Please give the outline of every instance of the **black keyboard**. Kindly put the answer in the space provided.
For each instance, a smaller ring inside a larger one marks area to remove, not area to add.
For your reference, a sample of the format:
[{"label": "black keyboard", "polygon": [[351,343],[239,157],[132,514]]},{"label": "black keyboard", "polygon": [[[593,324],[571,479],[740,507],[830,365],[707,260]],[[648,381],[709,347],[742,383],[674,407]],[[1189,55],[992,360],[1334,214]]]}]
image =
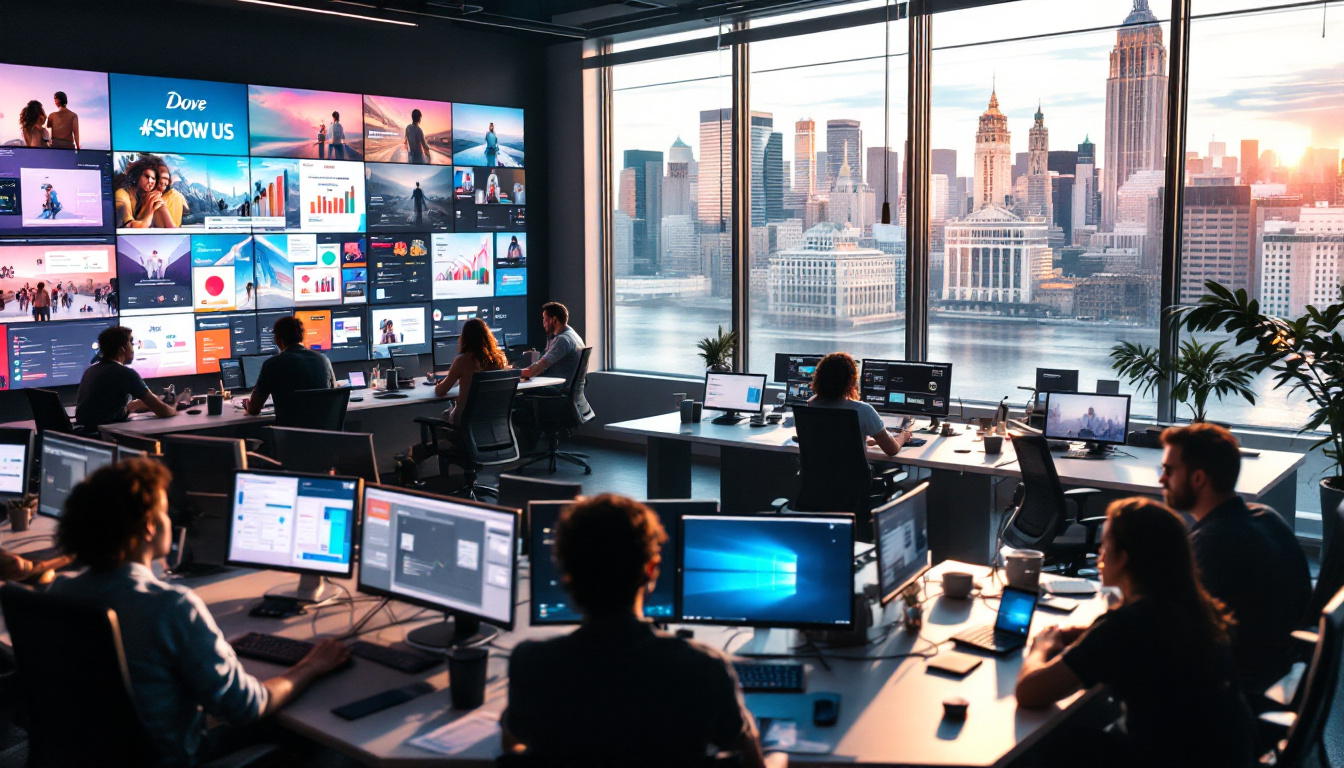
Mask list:
[{"label": "black keyboard", "polygon": [[742,690],[747,693],[756,692],[795,693],[804,691],[804,669],[803,664],[779,663],[733,662]]},{"label": "black keyboard", "polygon": [[267,634],[254,632],[232,641],[231,644],[238,656],[292,667],[314,648],[314,643]]},{"label": "black keyboard", "polygon": [[444,657],[397,649],[364,641],[357,641],[349,645],[352,655],[409,674],[414,674],[445,663]]}]

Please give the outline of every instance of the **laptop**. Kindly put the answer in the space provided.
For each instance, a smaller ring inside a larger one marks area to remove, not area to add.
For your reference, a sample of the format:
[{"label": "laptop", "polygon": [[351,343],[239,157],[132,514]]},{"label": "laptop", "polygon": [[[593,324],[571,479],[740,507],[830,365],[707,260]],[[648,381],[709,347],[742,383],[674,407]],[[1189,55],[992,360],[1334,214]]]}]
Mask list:
[{"label": "laptop", "polygon": [[1001,596],[996,623],[966,630],[952,638],[960,646],[986,651],[996,655],[1004,655],[1025,646],[1038,597],[1036,592],[1006,586]]}]

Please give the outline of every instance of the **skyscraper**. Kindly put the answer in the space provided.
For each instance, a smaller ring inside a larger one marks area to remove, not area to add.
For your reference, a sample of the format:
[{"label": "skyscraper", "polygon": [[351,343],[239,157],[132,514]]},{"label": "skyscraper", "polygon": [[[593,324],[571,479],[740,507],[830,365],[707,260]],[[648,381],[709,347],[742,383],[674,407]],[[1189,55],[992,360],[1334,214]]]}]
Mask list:
[{"label": "skyscraper", "polygon": [[975,211],[990,205],[1006,207],[1011,188],[1011,156],[1010,133],[1007,126],[1007,117],[999,110],[996,91],[992,91],[987,110],[980,116],[976,142],[974,175],[975,181]]},{"label": "skyscraper", "polygon": [[1045,126],[1043,111],[1038,103],[1033,125],[1029,132],[1029,149],[1027,175],[1027,197],[1025,209],[1029,216],[1043,216],[1049,222],[1053,222],[1051,181],[1048,164],[1049,146],[1048,130]]},{"label": "skyscraper", "polygon": [[701,223],[711,232],[720,231],[731,218],[731,168],[732,108],[701,110],[700,117],[700,159],[698,163],[697,198],[697,215]]},{"label": "skyscraper", "polygon": [[1205,292],[1204,281],[1214,280],[1231,290],[1247,290],[1253,297],[1261,289],[1256,274],[1255,204],[1249,185],[1235,186],[1190,186],[1185,189],[1184,195],[1179,302],[1186,305],[1195,305]]},{"label": "skyscraper", "polygon": [[[621,176],[623,184],[621,204],[624,211],[633,218],[632,245],[632,266],[634,275],[656,275],[659,271],[661,254],[660,243],[662,213],[663,155],[662,151],[637,150],[626,150],[624,154],[624,169]],[[632,202],[633,211],[628,208]]]},{"label": "skyscraper", "polygon": [[1133,9],[1117,33],[1117,42],[1110,54],[1110,73],[1107,80],[1105,116],[1105,160],[1103,165],[1101,229],[1108,231],[1114,226],[1118,191],[1135,171],[1163,169],[1167,115],[1166,108],[1167,79],[1166,70],[1166,54],[1161,27],[1145,0],[1134,0]]},{"label": "skyscraper", "polygon": [[[1086,226],[1096,226],[1099,222],[1097,175],[1095,161],[1095,146],[1086,136],[1084,142],[1078,145],[1073,196],[1072,227],[1075,232]],[[1077,234],[1068,233],[1073,244],[1078,244]]]},{"label": "skyscraper", "polygon": [[823,193],[829,191],[832,180],[828,162],[828,156],[826,150],[816,152],[814,192]]},{"label": "skyscraper", "polygon": [[664,180],[663,199],[663,216],[690,216],[692,207],[691,202],[690,166],[694,161],[693,150],[678,136],[668,151],[667,175]]},{"label": "skyscraper", "polygon": [[809,197],[816,189],[815,166],[816,145],[815,122],[809,118],[796,121],[795,127],[795,137],[793,167],[793,191]]},{"label": "skyscraper", "polygon": [[829,186],[833,186],[839,178],[839,168],[847,161],[854,179],[863,179],[862,144],[862,134],[859,121],[850,119],[834,119],[827,121],[826,147],[827,155],[827,175]]},{"label": "skyscraper", "polygon": [[[766,179],[765,162],[766,150],[773,127],[773,117],[771,113],[752,111],[750,115],[750,164],[751,226],[756,227],[764,226],[766,222]],[[782,173],[782,167],[777,172]]]},{"label": "skyscraper", "polygon": [[[931,149],[931,175],[941,175],[948,178],[948,187],[947,218],[954,219],[961,218],[966,213],[965,206],[965,196],[961,181],[957,175],[957,151],[953,149]],[[905,174],[902,170],[902,179]]]},{"label": "skyscraper", "polygon": [[[897,152],[888,148],[876,147],[869,147],[866,152],[867,171],[865,181],[874,194],[877,208],[877,219],[880,220],[880,213],[884,192],[887,201],[891,203],[893,212],[900,195],[901,187],[900,180],[901,168]],[[886,175],[884,190],[884,170]]]},{"label": "skyscraper", "polygon": [[785,218],[784,211],[785,165],[783,159],[783,134],[778,132],[770,132],[765,147],[762,170],[764,179],[764,202],[765,222],[781,221]]}]

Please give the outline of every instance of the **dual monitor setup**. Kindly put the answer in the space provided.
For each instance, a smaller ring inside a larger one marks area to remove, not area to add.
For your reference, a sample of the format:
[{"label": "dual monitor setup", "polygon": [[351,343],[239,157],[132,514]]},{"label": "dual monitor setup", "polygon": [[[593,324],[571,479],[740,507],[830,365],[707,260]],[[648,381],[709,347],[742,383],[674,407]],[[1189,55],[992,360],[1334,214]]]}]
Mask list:
[{"label": "dual monitor setup", "polygon": [[1079,370],[1036,368],[1036,408],[1044,412],[1043,435],[1050,440],[1085,442],[1085,447],[1068,455],[1073,458],[1105,458],[1110,447],[1124,445],[1127,439],[1130,410],[1130,396],[1119,394],[1117,381],[1098,380],[1097,393],[1079,393]]}]

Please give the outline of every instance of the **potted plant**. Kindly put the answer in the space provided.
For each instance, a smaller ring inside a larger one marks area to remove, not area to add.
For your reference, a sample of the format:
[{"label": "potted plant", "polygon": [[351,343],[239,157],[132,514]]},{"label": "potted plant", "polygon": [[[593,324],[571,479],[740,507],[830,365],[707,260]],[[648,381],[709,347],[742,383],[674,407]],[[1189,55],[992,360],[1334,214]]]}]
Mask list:
[{"label": "potted plant", "polygon": [[1191,419],[1196,422],[1207,421],[1207,400],[1211,394],[1219,400],[1229,396],[1241,396],[1254,406],[1255,394],[1249,387],[1254,377],[1246,368],[1243,356],[1232,357],[1223,351],[1225,340],[1206,345],[1192,339],[1181,342],[1178,355],[1166,366],[1162,366],[1158,349],[1125,341],[1117,345],[1111,350],[1112,366],[1122,377],[1128,377],[1130,385],[1136,385],[1142,397],[1155,390],[1162,379],[1175,378],[1171,396],[1191,410]]},{"label": "potted plant", "polygon": [[730,331],[725,334],[722,326],[718,326],[717,336],[704,338],[698,341],[697,346],[708,370],[715,372],[730,372],[732,369],[730,361],[734,358],[737,342],[737,335],[735,331]]},{"label": "potted plant", "polygon": [[1340,288],[1336,302],[1322,309],[1309,305],[1301,317],[1290,320],[1262,313],[1257,300],[1250,299],[1245,290],[1233,291],[1213,281],[1206,281],[1206,292],[1196,306],[1179,309],[1189,330],[1235,332],[1236,345],[1253,345],[1253,350],[1240,358],[1247,371],[1256,374],[1267,369],[1274,372],[1275,389],[1288,385],[1290,392],[1300,391],[1316,408],[1298,434],[1313,432],[1323,427],[1328,431],[1312,447],[1323,446],[1323,453],[1333,464],[1333,474],[1320,481],[1321,508],[1326,545],[1334,532],[1335,511],[1344,500],[1344,338],[1339,327],[1344,320],[1344,287]]}]

